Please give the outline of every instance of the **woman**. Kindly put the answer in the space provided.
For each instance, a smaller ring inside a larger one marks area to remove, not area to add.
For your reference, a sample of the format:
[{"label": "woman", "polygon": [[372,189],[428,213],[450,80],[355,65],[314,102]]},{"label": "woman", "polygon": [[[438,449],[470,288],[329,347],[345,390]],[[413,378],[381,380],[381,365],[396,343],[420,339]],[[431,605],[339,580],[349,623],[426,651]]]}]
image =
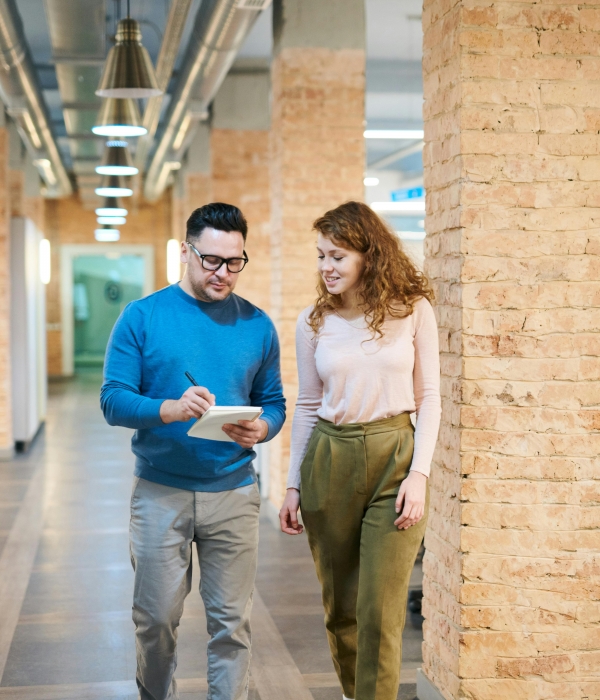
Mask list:
[{"label": "woman", "polygon": [[[345,697],[360,700],[395,700],[399,683],[402,635],[410,574],[425,531],[428,496],[427,481],[440,421],[439,360],[437,329],[427,280],[404,253],[396,236],[367,205],[350,201],[330,211],[316,221],[319,281],[317,302],[299,315],[296,334],[299,392],[292,429],[292,442],[287,494],[280,513],[281,529],[290,535],[303,532],[296,515],[300,505],[323,594],[326,627],[333,660]],[[416,431],[411,424],[410,413],[417,411]]]}]

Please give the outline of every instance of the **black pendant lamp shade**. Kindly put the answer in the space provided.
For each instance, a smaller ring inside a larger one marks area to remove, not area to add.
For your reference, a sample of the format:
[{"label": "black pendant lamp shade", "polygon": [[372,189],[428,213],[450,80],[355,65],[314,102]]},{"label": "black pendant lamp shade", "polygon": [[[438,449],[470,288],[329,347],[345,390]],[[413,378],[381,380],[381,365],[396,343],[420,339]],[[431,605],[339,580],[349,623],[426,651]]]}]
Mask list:
[{"label": "black pendant lamp shade", "polygon": [[132,99],[126,99],[108,98],[104,100],[96,121],[96,125],[92,128],[92,132],[98,135],[103,136],[121,138],[141,136],[147,133],[147,129],[143,126],[139,110],[136,102]]},{"label": "black pendant lamp shade", "polygon": [[125,98],[147,98],[159,95],[163,92],[158,86],[153,66],[148,52],[141,43],[142,37],[140,27],[138,22],[128,17],[119,21],[116,36],[116,44],[110,50],[104,68],[103,74],[96,94],[102,97]]}]

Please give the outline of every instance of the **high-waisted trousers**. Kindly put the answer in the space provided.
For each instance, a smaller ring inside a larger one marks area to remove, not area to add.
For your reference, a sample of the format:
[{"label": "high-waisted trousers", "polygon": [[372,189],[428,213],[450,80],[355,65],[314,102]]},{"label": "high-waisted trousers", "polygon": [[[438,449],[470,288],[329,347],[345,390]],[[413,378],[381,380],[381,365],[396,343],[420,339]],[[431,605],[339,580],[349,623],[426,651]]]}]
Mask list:
[{"label": "high-waisted trousers", "polygon": [[408,412],[390,418],[362,424],[334,424],[320,419],[312,435],[301,469],[301,510],[322,591],[326,628],[333,662],[345,696],[359,700],[395,700],[399,687],[403,632],[410,576],[425,530],[429,497],[428,489],[425,515],[420,522],[405,530],[398,530],[394,523],[398,515],[395,511],[395,502],[401,484],[408,474],[413,454],[414,432]]}]

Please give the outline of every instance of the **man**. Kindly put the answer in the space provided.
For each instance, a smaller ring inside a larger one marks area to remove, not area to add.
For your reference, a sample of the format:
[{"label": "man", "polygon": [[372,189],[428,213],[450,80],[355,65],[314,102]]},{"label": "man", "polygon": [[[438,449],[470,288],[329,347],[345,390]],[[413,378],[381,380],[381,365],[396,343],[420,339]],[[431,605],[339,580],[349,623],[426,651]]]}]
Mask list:
[{"label": "man", "polygon": [[[248,261],[244,248],[248,226],[239,208],[217,202],[194,210],[187,223],[186,242],[182,242],[181,259],[187,266],[183,281],[128,305],[115,325],[107,351],[100,405],[109,424],[137,429],[131,442],[136,462],[131,504],[130,549],[135,574],[133,616],[136,628],[137,678],[140,700],[170,700],[178,697],[175,679],[177,629],[191,584],[192,565],[191,546],[196,541],[201,573],[200,591],[208,619],[208,683],[210,700],[240,700],[247,696],[250,655],[250,613],[257,558],[259,494],[252,462],[254,444],[274,438],[286,418],[280,375],[278,338],[268,315],[233,293],[239,275]],[[264,408],[262,416],[253,422],[245,421],[222,428],[234,442],[197,439],[186,435],[192,423],[214,404],[223,405],[250,405]],[[200,386],[189,386],[187,371]]]}]

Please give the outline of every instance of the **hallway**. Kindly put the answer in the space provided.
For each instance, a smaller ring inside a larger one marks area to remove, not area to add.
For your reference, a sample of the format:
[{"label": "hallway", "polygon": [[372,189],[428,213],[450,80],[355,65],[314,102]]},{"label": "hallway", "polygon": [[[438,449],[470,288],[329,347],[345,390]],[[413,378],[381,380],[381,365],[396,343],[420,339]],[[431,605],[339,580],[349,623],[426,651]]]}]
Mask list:
[{"label": "hallway", "polygon": [[[98,398],[100,375],[89,372],[70,382],[51,382],[47,425],[28,453],[0,465],[0,656],[0,700],[135,699],[135,656],[131,607],[132,573],[128,551],[128,507],[132,470],[129,430],[107,426],[100,412]],[[258,574],[253,616],[253,668],[250,698],[265,700],[339,700],[341,694],[327,649],[319,590],[305,536],[291,539],[276,531],[263,512]],[[194,586],[187,600],[179,637],[178,681],[182,700],[203,700],[206,696],[206,634],[204,614],[197,590],[197,566]],[[404,663],[399,699],[415,698],[415,669],[421,665],[421,632],[407,625],[404,636]],[[413,572],[413,585],[420,584],[420,566]]]}]

